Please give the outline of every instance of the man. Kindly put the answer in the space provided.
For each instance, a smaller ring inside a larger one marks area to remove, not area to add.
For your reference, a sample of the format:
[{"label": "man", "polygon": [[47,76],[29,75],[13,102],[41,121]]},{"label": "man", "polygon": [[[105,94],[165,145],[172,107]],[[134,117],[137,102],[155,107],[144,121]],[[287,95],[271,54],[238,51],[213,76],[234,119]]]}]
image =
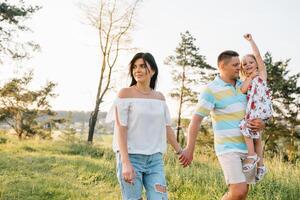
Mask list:
[{"label": "man", "polygon": [[[246,176],[242,170],[242,159],[247,156],[247,147],[239,128],[239,124],[245,115],[246,103],[247,103],[246,96],[240,91],[241,81],[239,80],[240,62],[238,53],[234,51],[223,51],[218,58],[218,64],[219,74],[213,81],[208,84],[200,94],[196,112],[193,114],[188,130],[187,146],[183,151],[179,159],[183,166],[185,167],[191,163],[193,156],[197,134],[202,120],[210,114],[212,119],[214,136],[215,150],[224,174],[226,183],[230,190],[223,196],[222,200],[241,200],[246,199],[248,191],[248,184],[255,183],[255,177],[253,172],[251,176]],[[248,127],[255,131],[263,130],[265,124],[259,119],[255,119],[248,122]]]}]

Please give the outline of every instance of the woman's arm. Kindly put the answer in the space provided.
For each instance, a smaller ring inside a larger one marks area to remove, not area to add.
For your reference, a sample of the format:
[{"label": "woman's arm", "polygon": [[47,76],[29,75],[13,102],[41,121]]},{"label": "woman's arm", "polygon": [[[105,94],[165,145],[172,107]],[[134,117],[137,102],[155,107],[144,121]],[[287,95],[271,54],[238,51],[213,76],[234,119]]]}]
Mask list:
[{"label": "woman's arm", "polygon": [[177,154],[181,154],[182,149],[178,143],[176,139],[175,135],[171,127],[170,126],[166,126],[167,132],[167,139],[168,143],[172,146],[176,153]]},{"label": "woman's arm", "polygon": [[[175,135],[170,125],[166,125],[167,142],[171,145],[177,154],[181,154],[182,150],[182,149],[178,143],[176,139]],[[161,92],[157,92],[157,94],[161,100],[165,101],[165,97],[164,96]],[[169,112],[167,107],[166,106],[166,111],[164,112]]]},{"label": "woman's arm", "polygon": [[[124,163],[130,163],[128,154],[127,141],[127,127],[121,125],[118,118],[117,113],[116,113],[117,118],[116,123],[117,129],[118,131],[117,140],[119,148],[119,151],[121,155],[121,162]],[[117,110],[115,111],[117,112]]]},{"label": "woman's arm", "polygon": [[[126,125],[122,125],[119,118],[119,113],[118,108],[116,105],[115,112],[115,119],[116,123],[115,124],[117,128],[118,132],[117,136],[117,140],[119,148],[119,152],[121,157],[122,169],[122,175],[125,181],[131,184],[133,184],[135,176],[135,172],[133,167],[129,159],[128,151],[127,142],[128,129]],[[129,94],[130,96],[130,89],[128,88],[124,88],[119,91],[118,96],[120,98],[126,98]]]},{"label": "woman's arm", "polygon": [[116,124],[118,132],[117,139],[118,144],[119,148],[119,152],[121,156],[122,170],[122,175],[125,181],[129,183],[133,184],[135,176],[135,172],[133,167],[129,159],[127,144],[127,126],[122,126],[120,123],[118,116],[118,112],[117,107],[115,111],[116,120]]},{"label": "woman's arm", "polygon": [[253,53],[256,59],[258,67],[259,75],[263,80],[266,80],[267,78],[267,73],[265,65],[258,48],[256,44],[253,39],[251,34],[245,34],[244,37],[246,40],[250,42],[251,47],[253,51]]}]

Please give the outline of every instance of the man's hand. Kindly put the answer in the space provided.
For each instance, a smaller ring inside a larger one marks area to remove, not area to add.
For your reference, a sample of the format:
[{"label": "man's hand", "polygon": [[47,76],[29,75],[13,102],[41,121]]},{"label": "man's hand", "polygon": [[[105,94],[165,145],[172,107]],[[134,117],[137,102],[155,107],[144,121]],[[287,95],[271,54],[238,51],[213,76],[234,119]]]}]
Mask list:
[{"label": "man's hand", "polygon": [[186,167],[191,164],[191,163],[193,159],[193,151],[188,150],[190,149],[185,148],[180,155],[179,158],[180,163],[184,166],[182,167]]},{"label": "man's hand", "polygon": [[251,129],[253,131],[257,132],[261,131],[265,128],[265,124],[261,119],[257,118],[256,119],[248,120],[247,127]]}]

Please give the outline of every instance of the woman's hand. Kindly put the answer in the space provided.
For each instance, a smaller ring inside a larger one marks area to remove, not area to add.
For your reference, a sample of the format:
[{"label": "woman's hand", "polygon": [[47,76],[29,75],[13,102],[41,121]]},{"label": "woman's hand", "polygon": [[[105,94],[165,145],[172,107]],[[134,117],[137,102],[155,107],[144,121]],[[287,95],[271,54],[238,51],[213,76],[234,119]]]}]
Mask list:
[{"label": "woman's hand", "polygon": [[125,181],[126,182],[130,184],[134,184],[134,181],[136,174],[132,165],[130,162],[125,162],[127,163],[122,163],[122,175]]}]

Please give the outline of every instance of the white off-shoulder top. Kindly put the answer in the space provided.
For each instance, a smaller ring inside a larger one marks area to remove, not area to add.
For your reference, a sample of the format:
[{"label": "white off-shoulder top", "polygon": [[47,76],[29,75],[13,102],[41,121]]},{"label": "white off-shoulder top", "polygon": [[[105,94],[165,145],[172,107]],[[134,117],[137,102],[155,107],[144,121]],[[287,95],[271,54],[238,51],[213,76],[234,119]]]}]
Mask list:
[{"label": "white off-shoulder top", "polygon": [[[169,110],[164,100],[155,99],[137,98],[117,98],[114,102],[106,117],[106,122],[111,122],[116,120],[115,111],[117,107],[118,118],[121,125],[127,127],[127,137],[128,153],[133,154],[139,154],[150,155],[159,152],[164,153],[166,149],[167,145],[166,138],[166,126],[171,126],[171,120]],[[116,153],[119,149],[117,139],[118,135],[119,135],[117,127],[115,122],[114,130],[113,143],[113,149]]]}]

